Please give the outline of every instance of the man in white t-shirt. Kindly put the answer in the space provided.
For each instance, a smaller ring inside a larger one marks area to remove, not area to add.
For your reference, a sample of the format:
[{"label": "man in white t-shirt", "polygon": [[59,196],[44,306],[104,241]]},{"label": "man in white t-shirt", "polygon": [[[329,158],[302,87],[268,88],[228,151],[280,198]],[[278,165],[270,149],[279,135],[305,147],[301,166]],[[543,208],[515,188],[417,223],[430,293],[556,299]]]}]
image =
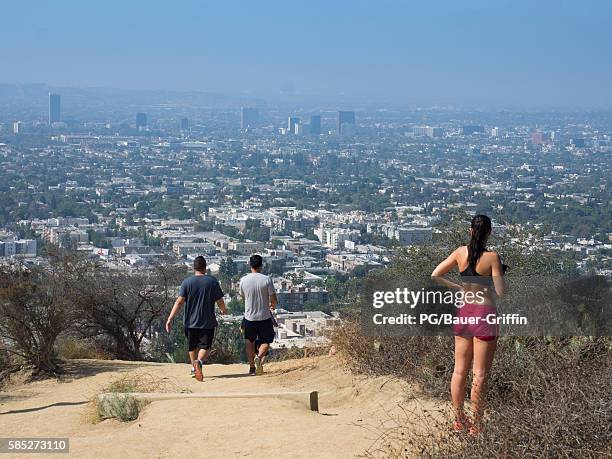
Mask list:
[{"label": "man in white t-shirt", "polygon": [[[272,312],[277,304],[277,298],[271,278],[261,273],[264,259],[259,255],[251,255],[249,262],[251,272],[240,279],[240,293],[245,303],[245,311],[243,325],[246,342],[246,351],[250,366],[249,375],[263,375],[263,362],[275,335]],[[256,341],[260,343],[257,353],[255,345]]]}]

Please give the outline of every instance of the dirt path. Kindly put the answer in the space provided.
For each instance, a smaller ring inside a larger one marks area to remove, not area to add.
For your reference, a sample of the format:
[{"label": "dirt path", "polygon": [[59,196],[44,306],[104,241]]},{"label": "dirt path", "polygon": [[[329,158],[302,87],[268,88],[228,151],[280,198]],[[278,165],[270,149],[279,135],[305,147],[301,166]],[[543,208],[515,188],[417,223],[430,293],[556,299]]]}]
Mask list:
[{"label": "dirt path", "polygon": [[[70,437],[70,457],[310,457],[353,457],[361,454],[380,436],[376,429],[387,420],[409,388],[404,383],[386,378],[369,378],[352,375],[343,369],[335,357],[316,357],[266,365],[266,375],[255,377],[245,376],[246,365],[211,365],[205,367],[205,380],[200,383],[188,377],[188,365],[82,360],[70,362],[70,375],[62,382],[50,380],[28,384],[0,394],[0,436]],[[158,401],[145,407],[138,420],[126,424],[112,419],[95,425],[87,421],[88,401],[109,381],[127,372],[137,372],[161,378],[189,392],[229,393],[319,390],[320,413],[309,411],[304,403],[290,400],[270,399],[202,399]]]}]

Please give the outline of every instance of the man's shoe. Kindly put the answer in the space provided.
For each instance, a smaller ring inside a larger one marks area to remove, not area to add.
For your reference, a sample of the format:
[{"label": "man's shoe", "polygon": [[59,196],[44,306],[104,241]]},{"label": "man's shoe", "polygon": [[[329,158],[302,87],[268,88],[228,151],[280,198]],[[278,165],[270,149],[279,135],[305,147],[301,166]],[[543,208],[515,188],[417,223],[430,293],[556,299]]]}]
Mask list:
[{"label": "man's shoe", "polygon": [[258,375],[262,375],[263,373],[263,365],[259,356],[257,355],[254,360],[255,364],[256,371],[255,374]]},{"label": "man's shoe", "polygon": [[253,376],[256,375],[256,367],[254,366],[250,366],[249,371],[249,373],[248,374]]},{"label": "man's shoe", "polygon": [[202,364],[200,360],[196,360],[194,363],[195,377],[196,380],[201,382],[203,379]]},{"label": "man's shoe", "polygon": [[196,375],[195,368],[192,364],[192,366],[190,372],[191,377],[194,378],[195,378],[195,373]]}]

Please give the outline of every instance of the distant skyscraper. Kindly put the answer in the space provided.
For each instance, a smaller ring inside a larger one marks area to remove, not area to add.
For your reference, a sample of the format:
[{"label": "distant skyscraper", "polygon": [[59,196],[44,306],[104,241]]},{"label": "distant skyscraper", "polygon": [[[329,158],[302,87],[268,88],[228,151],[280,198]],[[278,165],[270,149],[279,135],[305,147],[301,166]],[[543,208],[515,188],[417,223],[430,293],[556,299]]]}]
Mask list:
[{"label": "distant skyscraper", "polygon": [[147,126],[147,115],[144,113],[137,113],[136,116],[136,128],[139,129],[143,128]]},{"label": "distant skyscraper", "polygon": [[241,130],[245,131],[244,130],[257,127],[259,120],[259,113],[257,108],[247,107],[241,107]]},{"label": "distant skyscraper", "polygon": [[544,143],[544,134],[540,131],[534,131],[532,134],[531,139],[533,144],[538,145],[540,145]]},{"label": "distant skyscraper", "polygon": [[60,122],[60,95],[53,93],[49,93],[49,111],[48,122],[50,126],[55,122]]},{"label": "distant skyscraper", "polygon": [[14,122],[12,127],[13,129],[13,133],[15,134],[19,134],[22,132],[23,128],[23,123],[19,121],[15,121],[17,122]]},{"label": "distant skyscraper", "polygon": [[310,134],[313,135],[320,135],[321,133],[321,116],[319,115],[314,115],[310,117]]},{"label": "distant skyscraper", "polygon": [[338,111],[338,126],[337,131],[339,135],[343,135],[346,131],[346,125],[351,125],[350,129],[354,128],[355,122],[355,113],[352,111]]},{"label": "distant skyscraper", "polygon": [[184,131],[187,131],[189,128],[189,122],[188,118],[185,117],[180,120],[180,129]]},{"label": "distant skyscraper", "polygon": [[300,118],[296,117],[290,117],[292,116],[288,117],[287,132],[289,134],[297,134],[297,126],[298,126],[300,122]]}]

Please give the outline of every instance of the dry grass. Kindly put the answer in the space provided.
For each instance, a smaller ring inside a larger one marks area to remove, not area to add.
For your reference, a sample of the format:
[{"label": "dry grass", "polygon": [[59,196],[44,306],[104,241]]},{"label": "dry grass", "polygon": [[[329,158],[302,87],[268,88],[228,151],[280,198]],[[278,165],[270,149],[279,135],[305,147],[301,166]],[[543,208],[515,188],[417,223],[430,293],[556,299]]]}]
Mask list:
[{"label": "dry grass", "polygon": [[[478,438],[448,434],[452,416],[420,410],[407,410],[403,416],[392,421],[393,427],[384,429],[379,440],[368,453],[372,456],[415,457],[612,457],[612,400],[610,389],[612,378],[612,340],[608,338],[576,337],[506,337],[500,338],[489,386],[485,430]],[[372,374],[391,374],[406,379],[421,389],[422,395],[439,398],[441,406],[448,406],[450,378],[453,366],[453,337],[425,337],[379,338],[363,337],[359,323],[349,321],[334,335],[334,344],[343,358],[354,371]]]},{"label": "dry grass", "polygon": [[282,361],[327,355],[329,352],[329,346],[308,346],[300,348],[295,346],[284,349],[275,349],[268,358],[268,362],[278,362]]},{"label": "dry grass", "polygon": [[56,343],[56,351],[59,358],[64,359],[90,359],[107,360],[112,359],[112,355],[96,342],[92,340],[84,339],[79,339],[72,337],[64,337],[58,339]]},{"label": "dry grass", "polygon": [[[108,385],[104,387],[91,399],[86,417],[90,423],[98,423],[106,419],[115,418],[123,422],[135,421],[148,402],[134,399],[129,393],[189,392],[169,379],[146,373],[137,373],[133,372],[121,375],[113,379]],[[111,394],[100,400],[100,394]]]}]

